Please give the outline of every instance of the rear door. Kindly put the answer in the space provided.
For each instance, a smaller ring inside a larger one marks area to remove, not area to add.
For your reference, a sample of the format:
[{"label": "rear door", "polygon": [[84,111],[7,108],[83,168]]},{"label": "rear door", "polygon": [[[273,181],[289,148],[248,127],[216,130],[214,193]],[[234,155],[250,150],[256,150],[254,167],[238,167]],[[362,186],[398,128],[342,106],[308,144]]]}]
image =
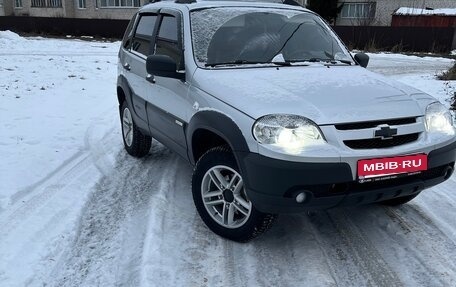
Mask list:
[{"label": "rear door", "polygon": [[134,112],[147,124],[146,102],[148,101],[148,86],[149,82],[146,79],[147,74],[146,69],[146,59],[153,51],[153,40],[156,32],[158,20],[159,18],[157,13],[143,13],[138,16],[137,23],[131,42],[128,55],[124,62],[124,67],[127,71],[127,77],[132,93],[132,100]]}]

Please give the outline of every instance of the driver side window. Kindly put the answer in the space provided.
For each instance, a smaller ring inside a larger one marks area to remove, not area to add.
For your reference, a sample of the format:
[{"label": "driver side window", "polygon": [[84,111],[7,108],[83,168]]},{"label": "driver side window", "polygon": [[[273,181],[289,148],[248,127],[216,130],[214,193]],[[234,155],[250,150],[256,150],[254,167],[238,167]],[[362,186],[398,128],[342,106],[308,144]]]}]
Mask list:
[{"label": "driver side window", "polygon": [[178,26],[178,22],[176,17],[169,15],[163,15],[159,30],[156,37],[155,46],[155,55],[165,55],[169,56],[175,60],[177,64],[178,70],[184,69],[183,56],[182,49],[179,40],[181,32],[180,26]]}]

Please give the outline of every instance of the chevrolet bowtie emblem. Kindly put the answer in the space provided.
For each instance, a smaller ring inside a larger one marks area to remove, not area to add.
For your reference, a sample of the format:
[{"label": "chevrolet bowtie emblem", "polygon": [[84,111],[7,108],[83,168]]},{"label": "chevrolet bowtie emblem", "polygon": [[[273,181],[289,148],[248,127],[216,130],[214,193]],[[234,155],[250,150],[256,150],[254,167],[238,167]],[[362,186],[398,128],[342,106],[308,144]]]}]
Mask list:
[{"label": "chevrolet bowtie emblem", "polygon": [[377,128],[374,132],[374,137],[376,138],[380,138],[383,140],[390,139],[395,135],[397,135],[397,130],[396,128],[392,128],[388,125],[381,125],[377,127]]}]

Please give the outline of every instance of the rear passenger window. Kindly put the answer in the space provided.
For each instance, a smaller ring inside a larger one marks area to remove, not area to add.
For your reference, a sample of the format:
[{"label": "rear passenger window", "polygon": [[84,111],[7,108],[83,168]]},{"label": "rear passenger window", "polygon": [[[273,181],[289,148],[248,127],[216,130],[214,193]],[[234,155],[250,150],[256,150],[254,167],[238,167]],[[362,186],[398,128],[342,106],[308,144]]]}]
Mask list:
[{"label": "rear passenger window", "polygon": [[177,21],[176,17],[167,15],[164,14],[157,37],[155,47],[155,55],[168,55],[176,61],[178,69],[179,70],[183,69],[183,62],[181,46],[178,40],[179,39],[178,35],[181,31]]},{"label": "rear passenger window", "polygon": [[137,52],[146,56],[150,55],[152,53],[151,46],[152,35],[153,35],[155,24],[157,19],[157,15],[143,15],[140,19],[132,42],[131,49]]},{"label": "rear passenger window", "polygon": [[137,18],[137,14],[135,14],[132,18],[128,25],[126,30],[122,41],[122,45],[125,49],[129,49],[131,44],[131,39],[133,35],[133,28]]}]

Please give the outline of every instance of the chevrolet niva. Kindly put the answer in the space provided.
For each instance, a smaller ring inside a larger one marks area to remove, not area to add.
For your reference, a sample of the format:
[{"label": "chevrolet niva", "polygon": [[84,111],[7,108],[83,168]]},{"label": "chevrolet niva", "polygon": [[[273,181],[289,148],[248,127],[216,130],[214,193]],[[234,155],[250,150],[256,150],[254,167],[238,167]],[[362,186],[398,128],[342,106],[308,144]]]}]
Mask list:
[{"label": "chevrolet niva", "polygon": [[448,179],[453,172],[456,155],[456,142],[452,114],[431,95],[366,70],[369,57],[361,53],[352,56],[331,28],[316,14],[302,7],[282,3],[178,0],[157,2],[142,7],[129,23],[119,53],[117,92],[124,145],[127,152],[136,157],[148,155],[153,137],[194,165],[192,190],[195,206],[204,223],[216,234],[240,242],[248,241],[269,229],[278,214],[377,202],[389,205],[398,205],[408,202],[424,190]]}]

